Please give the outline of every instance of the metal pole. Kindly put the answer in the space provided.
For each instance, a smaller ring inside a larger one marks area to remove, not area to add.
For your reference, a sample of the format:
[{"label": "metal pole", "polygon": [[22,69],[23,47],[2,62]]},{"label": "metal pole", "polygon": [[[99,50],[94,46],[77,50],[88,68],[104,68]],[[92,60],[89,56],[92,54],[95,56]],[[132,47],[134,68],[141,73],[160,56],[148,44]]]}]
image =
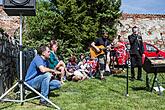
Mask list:
[{"label": "metal pole", "polygon": [[47,98],[46,98],[36,90],[29,85],[25,82],[23,83],[30,89],[41,97],[45,99],[45,100],[56,108],[58,109],[56,110],[60,110],[60,107],[59,107],[53,103]]},{"label": "metal pole", "polygon": [[126,83],[127,81],[126,86],[126,96],[129,96],[128,91],[128,80],[129,82],[128,78],[129,80],[128,75],[128,63],[127,65],[127,74]]},{"label": "metal pole", "polygon": [[[20,47],[20,81],[22,81],[22,14],[20,14],[20,43],[19,41]],[[23,83],[21,84],[20,82],[20,99],[22,103],[23,101]]]},{"label": "metal pole", "polygon": [[[20,62],[20,69],[19,67],[20,71],[20,75],[19,78],[20,76],[20,81],[18,82],[13,86],[6,92],[0,97],[0,101],[6,101],[17,102],[21,102],[23,105],[23,102],[28,101],[30,100],[24,100],[23,97],[23,86],[24,84],[34,92],[39,95],[39,96],[43,98],[49,103],[54,106],[57,110],[60,110],[60,108],[52,102],[47,98],[46,98],[41,94],[33,88],[27,84],[27,83],[23,81],[22,72],[22,48],[23,50],[22,45],[22,14],[20,14],[20,40],[19,44],[20,48],[20,55],[19,56],[20,60],[19,64]],[[17,86],[18,84],[20,88],[20,100],[16,100],[6,99],[1,99],[3,98],[12,90]],[[30,98],[33,99],[35,98]]]},{"label": "metal pole", "polygon": [[[128,85],[129,80],[128,76],[129,78],[128,74],[129,70],[128,72],[129,68],[129,62],[130,58],[128,56],[128,62],[126,62],[127,72],[126,85],[126,94],[125,95],[126,97],[129,96],[128,91]],[[126,46],[126,51],[129,55],[129,50]]]}]

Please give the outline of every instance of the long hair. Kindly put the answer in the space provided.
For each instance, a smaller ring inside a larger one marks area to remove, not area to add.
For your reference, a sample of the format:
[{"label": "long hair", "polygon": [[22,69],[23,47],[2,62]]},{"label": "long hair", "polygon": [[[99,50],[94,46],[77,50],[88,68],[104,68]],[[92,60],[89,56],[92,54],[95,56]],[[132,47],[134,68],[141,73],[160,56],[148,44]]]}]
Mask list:
[{"label": "long hair", "polygon": [[57,41],[55,40],[51,40],[49,44],[49,47],[52,48],[54,44],[55,45],[58,45]]}]

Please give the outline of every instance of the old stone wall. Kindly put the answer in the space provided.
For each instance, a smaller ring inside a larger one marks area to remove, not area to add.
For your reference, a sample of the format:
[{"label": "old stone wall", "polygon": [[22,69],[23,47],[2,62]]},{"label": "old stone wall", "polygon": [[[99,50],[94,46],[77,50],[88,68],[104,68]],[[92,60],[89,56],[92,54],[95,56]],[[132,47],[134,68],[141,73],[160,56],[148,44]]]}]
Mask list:
[{"label": "old stone wall", "polygon": [[[118,34],[124,37],[126,41],[127,39],[128,41],[127,36],[131,34],[131,28],[134,26],[138,26],[140,29],[140,31],[144,41],[149,42],[156,45],[160,48],[165,50],[165,15],[145,14],[131,14],[123,13],[121,18],[120,19],[120,23],[122,23],[117,26],[118,32]],[[3,10],[1,5],[0,7],[0,28],[4,29],[5,31],[9,36],[9,37],[13,37],[13,36],[15,32],[19,27],[19,17],[17,16],[7,16],[7,15]],[[162,35],[159,34],[162,33]]]},{"label": "old stone wall", "polygon": [[[121,18],[120,19],[120,23],[122,23],[118,25],[118,34],[122,36],[127,40],[128,34],[129,36],[132,32],[131,28],[134,26],[138,26],[140,30],[140,34],[141,34],[144,41],[149,42],[153,44],[158,45],[156,46],[162,49],[165,49],[165,15],[155,15],[135,14],[123,14]],[[162,34],[162,35],[160,34],[161,32]]]},{"label": "old stone wall", "polygon": [[19,52],[18,45],[14,45],[10,40],[8,36],[8,35],[3,32],[0,32],[0,95],[10,88],[15,80],[17,71],[16,70],[16,62],[18,62],[18,58]]},{"label": "old stone wall", "polygon": [[[20,73],[20,60],[19,52],[20,54],[19,46],[19,42],[17,40],[13,39],[11,40],[9,36],[6,33],[1,30],[0,35],[0,95],[9,89],[13,84],[14,81],[15,83],[15,79],[19,79]],[[30,63],[36,54],[34,49],[28,48],[24,48],[22,52],[22,65],[21,63],[22,69],[22,76],[24,80],[26,73],[26,72],[30,64]]]},{"label": "old stone wall", "polygon": [[5,31],[11,38],[13,36],[17,28],[18,30],[19,27],[19,17],[17,16],[7,16],[7,15],[3,10],[2,6],[0,6],[0,29],[1,27],[4,31],[5,29]]},{"label": "old stone wall", "polygon": [[[19,67],[20,69],[19,58],[19,52],[20,54],[19,45],[19,39],[13,37],[15,32],[19,27],[19,17],[11,16],[7,16],[7,15],[3,10],[1,6],[0,9],[0,95],[10,88],[15,80],[15,79],[19,79],[20,72]],[[25,47],[27,48],[23,48],[22,55],[22,65],[21,63],[22,69],[22,75],[23,79],[24,79],[27,69],[30,63],[36,54],[34,49],[29,48]]]}]

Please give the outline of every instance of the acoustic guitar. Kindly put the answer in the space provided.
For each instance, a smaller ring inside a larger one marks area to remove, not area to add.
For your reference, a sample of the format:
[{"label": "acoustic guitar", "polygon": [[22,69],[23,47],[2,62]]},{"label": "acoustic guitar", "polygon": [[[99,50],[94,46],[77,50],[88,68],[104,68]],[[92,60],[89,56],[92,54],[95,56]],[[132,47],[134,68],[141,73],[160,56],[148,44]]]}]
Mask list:
[{"label": "acoustic guitar", "polygon": [[101,50],[98,52],[97,52],[95,48],[91,47],[90,50],[90,55],[92,59],[96,58],[100,55],[104,54],[105,52],[103,51],[108,49],[108,47],[105,47],[103,45],[97,46],[95,46]]}]

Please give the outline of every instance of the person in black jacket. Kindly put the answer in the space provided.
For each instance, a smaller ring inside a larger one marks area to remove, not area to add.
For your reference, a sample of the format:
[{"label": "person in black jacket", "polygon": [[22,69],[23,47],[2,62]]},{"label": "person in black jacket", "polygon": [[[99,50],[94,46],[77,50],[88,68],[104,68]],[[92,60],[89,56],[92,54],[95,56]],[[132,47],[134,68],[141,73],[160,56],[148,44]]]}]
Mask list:
[{"label": "person in black jacket", "polygon": [[139,34],[139,28],[135,26],[132,28],[132,30],[133,34],[128,36],[128,38],[130,45],[130,49],[131,65],[131,80],[133,81],[135,79],[135,75],[134,68],[137,67],[138,67],[138,71],[137,80],[143,81],[142,80],[142,55],[144,51],[143,42],[142,38]]}]

